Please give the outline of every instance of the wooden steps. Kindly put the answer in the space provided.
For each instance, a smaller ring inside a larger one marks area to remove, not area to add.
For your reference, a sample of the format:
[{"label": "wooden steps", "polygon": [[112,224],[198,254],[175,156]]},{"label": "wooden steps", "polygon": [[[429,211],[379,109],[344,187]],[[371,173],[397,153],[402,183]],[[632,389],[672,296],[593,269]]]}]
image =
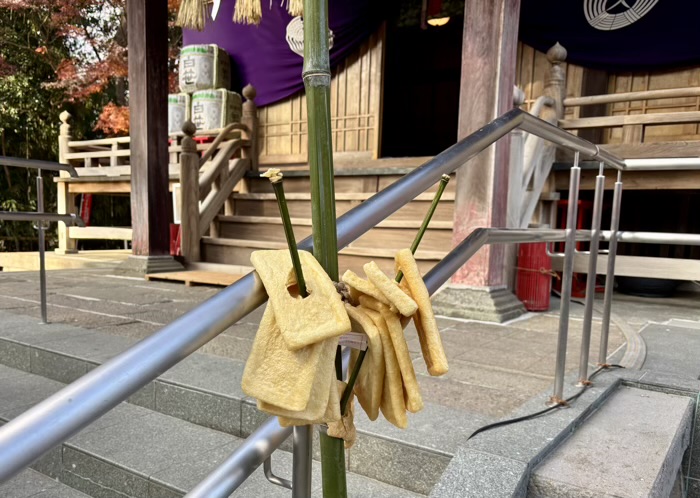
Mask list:
[{"label": "wooden steps", "polygon": [[[279,218],[279,212],[274,193],[234,193],[232,197],[234,205],[234,210],[237,214],[255,216],[270,216]],[[430,206],[434,193],[424,193],[390,216],[387,220],[422,220]],[[286,193],[287,204],[291,217],[306,218],[311,218],[311,208],[310,193]],[[373,196],[376,192],[359,192],[355,193],[336,193],[336,215],[340,216]],[[437,208],[433,217],[434,222],[443,221],[453,222],[454,192],[445,192]]]},{"label": "wooden steps", "polygon": [[[286,240],[276,200],[269,180],[251,175],[245,179],[245,191],[232,193],[230,214],[216,216],[215,223],[219,226],[215,236],[203,238],[201,250],[202,261],[227,265],[249,265],[252,251],[264,249],[287,249]],[[388,274],[394,273],[394,256],[399,250],[410,246],[433,200],[436,184],[341,251],[339,260],[341,272],[348,268],[361,273],[363,264],[373,259]],[[343,215],[397,180],[412,169],[384,168],[337,169],[335,180],[337,217]],[[424,273],[442,259],[452,246],[452,235],[455,192],[455,182],[451,182],[444,193],[422,242],[417,257],[419,267]],[[296,238],[299,242],[312,234],[310,182],[308,171],[284,171],[285,194]]]},{"label": "wooden steps", "polygon": [[[253,251],[267,249],[287,249],[286,241],[267,241],[243,239],[204,237],[202,241],[202,258],[209,262],[230,265],[250,265],[250,255]],[[362,275],[362,266],[369,261],[374,260],[387,273],[391,275],[394,271],[394,255],[398,251],[394,249],[357,247],[352,246],[342,249],[339,253],[339,263],[341,274],[348,268]],[[416,255],[416,259],[421,272],[425,273],[446,255],[448,251],[433,251],[419,250]]]}]

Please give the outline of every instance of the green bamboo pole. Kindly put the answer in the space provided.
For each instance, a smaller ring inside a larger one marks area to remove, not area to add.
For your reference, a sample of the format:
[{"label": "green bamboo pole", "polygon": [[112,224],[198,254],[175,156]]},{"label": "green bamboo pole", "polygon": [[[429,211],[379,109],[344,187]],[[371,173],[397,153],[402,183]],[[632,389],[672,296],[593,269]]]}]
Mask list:
[{"label": "green bamboo pole", "polygon": [[[437,206],[450,179],[449,175],[443,175],[441,179],[436,193],[429,209],[425,216],[421,226],[414,239],[410,249],[414,255],[433,216]],[[354,366],[345,389],[341,398],[341,414],[345,414],[347,409],[348,402],[350,398],[353,388],[367,352],[366,349],[360,352]],[[396,282],[399,284],[404,276],[400,270],[395,277]]]},{"label": "green bamboo pole", "polygon": [[269,171],[261,175],[270,179],[278,204],[286,238],[296,276],[300,296],[304,298],[308,296],[307,290],[299,255],[296,241],[290,217],[283,185],[283,175],[277,170],[271,174]]},{"label": "green bamboo pole", "polygon": [[[328,38],[328,9],[327,0],[304,0],[304,61],[303,76],[306,93],[308,121],[308,152],[311,181],[312,213],[312,227],[315,257],[333,281],[339,281],[332,147],[330,109],[330,87],[331,77]],[[323,495],[327,498],[345,498],[347,494],[344,440],[331,437],[320,431],[322,469]],[[342,373],[339,350],[336,356],[336,375],[340,378]]]}]

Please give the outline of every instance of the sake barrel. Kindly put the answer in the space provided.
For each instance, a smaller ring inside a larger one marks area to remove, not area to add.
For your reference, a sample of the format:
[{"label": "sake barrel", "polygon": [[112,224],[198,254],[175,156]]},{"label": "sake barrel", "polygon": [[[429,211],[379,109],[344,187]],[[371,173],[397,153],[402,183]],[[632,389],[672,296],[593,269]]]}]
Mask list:
[{"label": "sake barrel", "polygon": [[208,45],[190,45],[183,47],[180,54],[179,71],[179,79],[180,91],[184,93],[190,93],[200,90],[223,88],[229,89],[231,84],[230,59],[228,53],[217,45],[212,44]]},{"label": "sake barrel", "polygon": [[181,132],[183,126],[186,121],[191,119],[191,97],[187,94],[181,93],[179,94],[170,94],[168,97],[168,133],[174,133]]},{"label": "sake barrel", "polygon": [[240,122],[242,111],[242,100],[240,95],[234,92],[223,89],[215,90],[202,90],[194,93],[192,97],[192,120],[198,130],[212,130],[222,128],[231,123],[236,122]]}]

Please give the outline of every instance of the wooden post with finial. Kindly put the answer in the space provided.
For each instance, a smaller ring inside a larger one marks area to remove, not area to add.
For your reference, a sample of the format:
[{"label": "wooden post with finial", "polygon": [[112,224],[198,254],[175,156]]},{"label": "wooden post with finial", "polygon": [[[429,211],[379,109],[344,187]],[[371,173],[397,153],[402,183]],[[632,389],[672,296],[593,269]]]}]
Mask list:
[{"label": "wooden post with finial", "polygon": [[544,109],[541,116],[544,119],[556,125],[558,120],[562,118],[564,114],[564,101],[566,94],[566,73],[563,65],[566,61],[567,53],[566,49],[558,42],[548,50],[546,55],[547,59],[550,63],[550,67],[545,78],[544,95],[550,97],[553,101],[553,106],[549,106]]},{"label": "wooden post with finial", "polygon": [[180,156],[180,189],[181,251],[184,258],[189,262],[196,262],[200,260],[200,248],[199,225],[200,218],[199,205],[199,178],[200,158],[193,137],[196,131],[196,127],[190,120],[183,125],[184,136],[181,143],[182,149]]},{"label": "wooden post with finial", "polygon": [[242,158],[249,158],[251,163],[251,170],[257,173],[259,168],[258,161],[258,157],[259,153],[257,141],[258,129],[258,114],[257,107],[254,101],[257,93],[255,89],[252,85],[248,84],[243,88],[242,93],[246,100],[242,105],[242,115],[241,122],[249,129],[244,134],[244,138],[250,142],[249,147],[243,149],[242,154]]},{"label": "wooden post with finial", "polygon": [[[59,151],[59,162],[63,164],[68,164],[71,162],[66,158],[70,152],[70,148],[69,144],[72,139],[70,122],[72,118],[71,114],[66,111],[62,111],[59,116],[61,122],[58,139]],[[73,214],[76,212],[75,201],[75,194],[71,194],[69,190],[69,183],[62,181],[56,182],[57,188],[57,212],[60,214]],[[54,251],[58,254],[68,254],[77,252],[77,241],[70,238],[68,227],[64,222],[58,222],[58,248]],[[66,171],[61,171],[59,176],[65,178],[70,176]]]}]

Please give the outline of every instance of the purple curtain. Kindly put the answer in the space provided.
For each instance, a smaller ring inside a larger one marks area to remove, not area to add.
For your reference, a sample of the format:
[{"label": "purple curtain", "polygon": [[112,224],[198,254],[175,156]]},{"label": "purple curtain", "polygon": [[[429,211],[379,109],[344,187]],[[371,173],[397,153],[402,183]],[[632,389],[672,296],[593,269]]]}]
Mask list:
[{"label": "purple curtain", "polygon": [[[233,89],[239,91],[242,86],[249,83],[257,89],[256,103],[261,106],[273,103],[293,95],[303,89],[303,82],[301,77],[303,62],[302,58],[291,51],[285,39],[286,27],[292,18],[280,4],[280,0],[261,0],[263,7],[263,19],[258,27],[232,23],[235,0],[223,0],[216,21],[209,20],[204,32],[184,30],[183,45],[200,44],[215,44],[226,50],[232,58]],[[371,34],[375,31],[384,17],[383,1],[359,0],[329,0],[329,23],[335,37],[334,46],[330,54],[332,68],[339,63]]]}]

